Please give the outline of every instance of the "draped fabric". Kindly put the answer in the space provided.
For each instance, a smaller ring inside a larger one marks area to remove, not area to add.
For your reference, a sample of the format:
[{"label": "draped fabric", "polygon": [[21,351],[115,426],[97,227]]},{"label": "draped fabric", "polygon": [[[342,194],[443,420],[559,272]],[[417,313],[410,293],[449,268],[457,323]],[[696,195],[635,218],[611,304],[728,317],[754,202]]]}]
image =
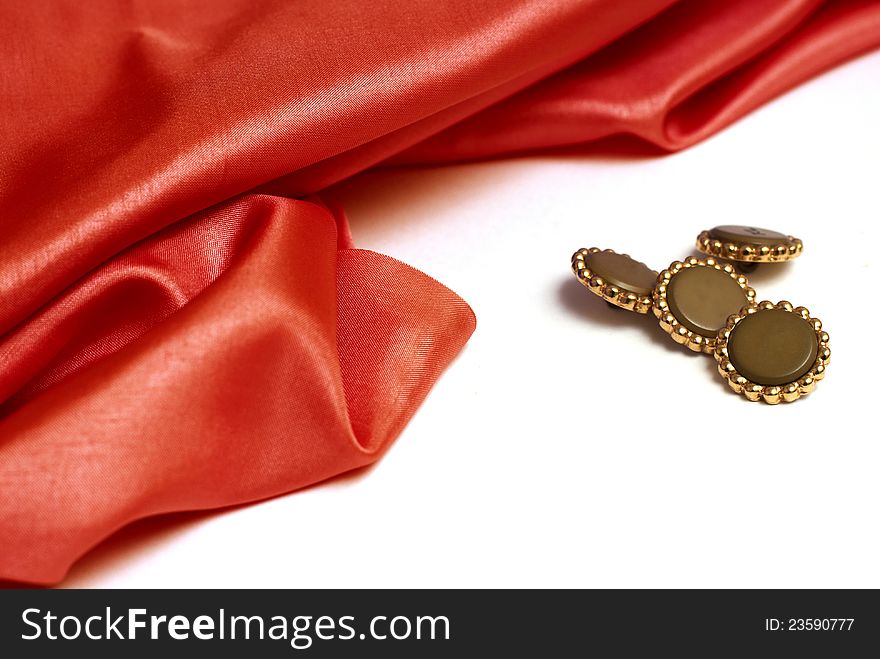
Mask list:
[{"label": "draped fabric", "polygon": [[627,133],[669,151],[690,146],[799,82],[880,44],[880,3],[863,0],[734,0],[716,3],[699,0],[564,0],[192,1],[34,1],[0,6],[0,579],[56,584],[88,549],[134,519],[173,511],[215,508],[279,495],[373,462],[386,450],[476,327],[469,305],[436,280],[389,257],[354,247],[342,209],[325,206],[319,191],[368,167],[456,161],[582,143]]}]

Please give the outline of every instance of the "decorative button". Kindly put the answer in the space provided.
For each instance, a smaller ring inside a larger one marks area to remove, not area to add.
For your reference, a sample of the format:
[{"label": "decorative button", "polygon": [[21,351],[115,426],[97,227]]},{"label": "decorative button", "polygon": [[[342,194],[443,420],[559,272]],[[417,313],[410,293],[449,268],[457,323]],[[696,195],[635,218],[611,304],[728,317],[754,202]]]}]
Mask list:
[{"label": "decorative button", "polygon": [[826,367],[830,360],[829,337],[822,329],[821,320],[811,317],[808,310],[785,301],[775,304],[765,301],[755,306],[745,308],[730,318],[725,328],[719,332],[714,353],[721,373],[733,390],[753,401],[763,400],[771,404],[790,402],[812,391],[816,383],[824,377]]},{"label": "decorative button", "polygon": [[730,265],[721,265],[713,259],[704,260],[691,258],[683,262],[676,261],[660,274],[657,285],[653,293],[654,311],[662,327],[676,341],[695,351],[713,352],[718,333],[726,324],[729,317],[744,307],[754,304],[755,291],[749,287],[747,278],[739,273]]},{"label": "decorative button", "polygon": [[781,262],[790,260],[800,255],[803,249],[802,241],[792,236],[775,231],[751,226],[723,225],[700,233],[695,244],[699,250],[709,255],[743,263]]},{"label": "decorative button", "polygon": [[572,269],[580,282],[591,291],[615,306],[642,314],[648,313],[652,305],[651,295],[659,274],[647,266],[625,254],[618,254],[611,250],[595,248],[577,250],[572,257]]}]

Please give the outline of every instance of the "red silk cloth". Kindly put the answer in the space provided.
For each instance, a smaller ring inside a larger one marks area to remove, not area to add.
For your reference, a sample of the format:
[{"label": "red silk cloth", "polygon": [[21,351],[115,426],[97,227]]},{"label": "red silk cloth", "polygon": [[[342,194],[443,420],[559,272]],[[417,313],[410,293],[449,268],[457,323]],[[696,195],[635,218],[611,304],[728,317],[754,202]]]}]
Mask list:
[{"label": "red silk cloth", "polygon": [[393,259],[353,247],[342,212],[305,197],[373,165],[452,161],[586,142],[617,134],[632,134],[669,151],[689,146],[802,80],[880,44],[880,4],[866,1],[732,0],[728,2],[587,0],[480,2],[465,0],[127,2],[34,0],[0,5],[0,578],[39,583],[58,583],[75,560],[115,530],[136,519],[165,512],[220,507],[279,495],[375,461],[388,447],[476,327],[468,304],[433,279]]}]

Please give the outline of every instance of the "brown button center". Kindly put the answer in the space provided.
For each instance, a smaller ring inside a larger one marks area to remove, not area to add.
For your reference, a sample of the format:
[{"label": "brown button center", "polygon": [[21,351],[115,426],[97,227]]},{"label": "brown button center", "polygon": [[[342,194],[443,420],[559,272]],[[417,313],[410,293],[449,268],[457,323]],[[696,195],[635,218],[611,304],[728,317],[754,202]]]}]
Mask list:
[{"label": "brown button center", "polygon": [[738,282],[725,272],[711,267],[699,266],[684,269],[672,277],[667,289],[667,299],[670,311],[681,324],[691,331],[708,338],[715,337],[720,329],[725,325],[729,316],[735,314],[748,304],[748,297]]},{"label": "brown button center", "polygon": [[818,338],[813,328],[801,317],[782,309],[765,309],[745,317],[733,329],[728,340],[728,355],[731,362],[739,373],[754,383],[762,385],[780,385],[795,382],[809,371],[815,362],[818,354]]},{"label": "brown button center", "polygon": [[606,251],[589,253],[583,260],[587,268],[610,284],[640,295],[650,295],[657,281],[658,273],[644,264],[624,255]]},{"label": "brown button center", "polygon": [[787,242],[787,236],[778,232],[766,229],[756,227],[736,225],[721,225],[709,230],[710,237],[717,240],[734,243],[743,243],[755,245],[775,245]]}]

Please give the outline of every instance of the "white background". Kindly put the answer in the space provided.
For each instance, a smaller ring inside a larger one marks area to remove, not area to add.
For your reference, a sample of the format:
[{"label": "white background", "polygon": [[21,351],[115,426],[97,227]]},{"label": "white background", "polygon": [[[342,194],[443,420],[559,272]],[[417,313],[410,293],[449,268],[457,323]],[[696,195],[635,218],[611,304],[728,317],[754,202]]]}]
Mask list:
[{"label": "white background", "polygon": [[[284,497],[222,513],[177,516],[172,523],[143,522],[106,543],[75,566],[65,587],[880,587],[878,395],[878,180],[880,176],[880,54],[872,54],[802,86],[690,150],[663,158],[589,156],[535,157],[430,169],[368,173],[345,184],[335,193],[348,209],[357,245],[390,254],[434,276],[464,297],[478,314],[478,330],[383,461],[376,467]],[[760,298],[805,305],[826,324],[833,354],[827,377],[805,400],[773,407],[749,402],[726,389],[710,356],[693,354],[669,340],[651,317],[615,311],[580,287],[569,271],[569,255],[579,247],[600,246],[628,252],[659,270],[690,253],[699,230],[726,223],[746,223],[796,234],[805,241],[804,255],[791,265],[765,266],[751,277]]]}]

